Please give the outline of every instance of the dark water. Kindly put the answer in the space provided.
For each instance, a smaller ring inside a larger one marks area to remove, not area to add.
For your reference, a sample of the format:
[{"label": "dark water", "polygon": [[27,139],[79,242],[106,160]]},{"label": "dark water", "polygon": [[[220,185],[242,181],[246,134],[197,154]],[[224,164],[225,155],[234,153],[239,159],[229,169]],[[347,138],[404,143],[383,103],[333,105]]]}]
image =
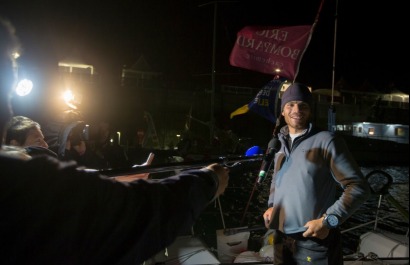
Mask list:
[{"label": "dark water", "polygon": [[[262,214],[266,209],[266,203],[269,192],[270,179],[266,179],[259,185],[255,185],[255,182],[260,164],[249,165],[237,171],[232,170],[229,186],[220,200],[209,206],[199,219],[194,227],[194,233],[201,238],[212,248],[217,248],[216,237],[215,231],[218,229],[225,229],[243,227],[251,228],[251,235],[248,245],[248,250],[259,251],[266,230],[263,226]],[[390,217],[378,222],[378,227],[389,231],[406,234],[409,226],[400,211],[391,202],[396,202],[402,210],[409,212],[409,166],[384,166],[382,167],[375,166],[371,167],[360,167],[365,176],[376,170],[381,170],[393,178],[388,193],[393,198],[389,201],[382,199],[379,211],[379,217],[389,216]],[[349,220],[342,225],[341,231],[366,223],[370,223],[367,226],[343,233],[344,254],[349,254],[355,251],[357,246],[359,237],[361,233],[373,229],[375,217],[377,211],[379,199],[379,195],[374,194]],[[384,174],[370,174],[369,180],[378,183],[383,183],[386,178]],[[378,185],[372,187],[377,191]]]},{"label": "dark water", "polygon": [[358,225],[370,223],[364,227],[349,231],[343,234],[345,249],[345,253],[356,250],[352,246],[356,247],[358,242],[358,237],[363,233],[370,229],[374,229],[375,225],[374,221],[377,212],[379,218],[386,218],[377,222],[377,228],[383,229],[392,232],[403,234],[408,234],[409,224],[405,217],[406,212],[408,219],[409,205],[409,166],[391,166],[389,167],[362,167],[361,169],[364,174],[369,176],[369,182],[375,191],[377,191],[377,184],[383,183],[386,179],[385,174],[376,172],[375,170],[380,170],[392,177],[392,182],[389,187],[385,192],[381,191],[383,195],[380,201],[380,195],[374,194],[341,228],[347,230]]}]

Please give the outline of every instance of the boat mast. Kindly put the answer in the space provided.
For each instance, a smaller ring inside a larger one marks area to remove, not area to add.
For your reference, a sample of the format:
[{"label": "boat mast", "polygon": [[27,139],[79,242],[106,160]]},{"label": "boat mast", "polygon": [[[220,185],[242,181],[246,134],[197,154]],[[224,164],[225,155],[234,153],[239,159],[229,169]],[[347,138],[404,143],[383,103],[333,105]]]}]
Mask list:
[{"label": "boat mast", "polygon": [[215,110],[215,82],[216,78],[215,76],[216,72],[215,68],[216,60],[216,33],[217,15],[217,11],[218,3],[216,0],[214,3],[213,24],[213,34],[212,65],[211,75],[212,79],[211,100],[211,105],[210,124],[210,143],[211,145],[214,137],[214,130],[215,120],[214,116]]},{"label": "boat mast", "polygon": [[212,53],[212,58],[211,81],[211,106],[209,126],[210,132],[210,144],[212,144],[213,136],[214,138],[215,124],[215,116],[214,118],[215,110],[215,101],[216,79],[216,71],[215,67],[216,63],[216,39],[217,33],[216,35],[217,27],[217,17],[218,3],[227,3],[238,2],[236,1],[221,1],[215,0],[217,1],[212,1],[198,6],[200,7],[205,6],[211,4],[213,4],[214,7],[213,12],[213,30]]},{"label": "boat mast", "polygon": [[335,131],[336,115],[336,111],[334,105],[334,99],[335,79],[335,75],[336,55],[336,49],[337,31],[337,27],[338,7],[338,0],[336,0],[335,18],[334,31],[334,36],[333,55],[332,76],[332,81],[331,100],[331,104],[328,111],[328,131],[333,132]]}]

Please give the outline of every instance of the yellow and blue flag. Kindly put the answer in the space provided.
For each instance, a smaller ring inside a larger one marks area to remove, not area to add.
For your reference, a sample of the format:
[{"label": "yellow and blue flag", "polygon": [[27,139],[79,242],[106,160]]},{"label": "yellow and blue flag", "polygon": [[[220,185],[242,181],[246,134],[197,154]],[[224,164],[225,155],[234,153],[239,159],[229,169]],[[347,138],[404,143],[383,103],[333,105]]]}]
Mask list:
[{"label": "yellow and blue flag", "polygon": [[253,100],[249,103],[237,109],[229,115],[231,119],[235,116],[247,113],[250,110],[262,116],[267,119],[273,123],[276,123],[275,108],[276,103],[278,94],[282,85],[286,80],[285,78],[276,77],[270,81],[261,89]]}]

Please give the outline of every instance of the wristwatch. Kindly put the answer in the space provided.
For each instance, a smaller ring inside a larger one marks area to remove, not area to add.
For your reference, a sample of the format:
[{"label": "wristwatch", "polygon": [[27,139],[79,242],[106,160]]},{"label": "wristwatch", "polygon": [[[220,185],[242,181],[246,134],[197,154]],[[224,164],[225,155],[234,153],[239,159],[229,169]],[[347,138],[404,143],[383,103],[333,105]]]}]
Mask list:
[{"label": "wristwatch", "polygon": [[332,229],[337,228],[339,224],[339,220],[337,216],[333,214],[324,214],[323,225],[327,227],[328,229]]}]

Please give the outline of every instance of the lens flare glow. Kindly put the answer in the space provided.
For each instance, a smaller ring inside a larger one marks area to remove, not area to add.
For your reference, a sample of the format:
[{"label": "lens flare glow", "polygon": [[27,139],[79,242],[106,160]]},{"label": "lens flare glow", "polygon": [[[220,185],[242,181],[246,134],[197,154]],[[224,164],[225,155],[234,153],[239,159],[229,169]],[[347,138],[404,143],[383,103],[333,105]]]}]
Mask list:
[{"label": "lens flare glow", "polygon": [[32,81],[27,79],[23,79],[18,82],[16,89],[16,94],[20,96],[25,96],[29,94],[32,90],[33,86],[33,82]]}]

